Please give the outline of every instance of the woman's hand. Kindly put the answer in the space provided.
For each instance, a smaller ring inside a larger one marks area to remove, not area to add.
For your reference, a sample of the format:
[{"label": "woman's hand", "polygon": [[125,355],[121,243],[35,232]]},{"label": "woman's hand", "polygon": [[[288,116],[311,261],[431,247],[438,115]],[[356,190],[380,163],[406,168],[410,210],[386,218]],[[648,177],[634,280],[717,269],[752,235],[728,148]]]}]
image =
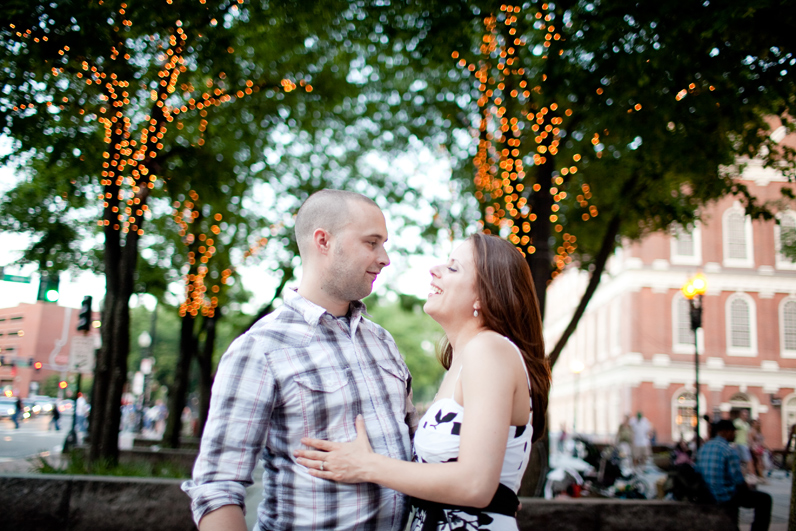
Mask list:
[{"label": "woman's hand", "polygon": [[346,483],[359,483],[368,481],[369,466],[375,455],[369,442],[363,417],[358,415],[355,422],[357,437],[352,443],[339,443],[309,438],[302,438],[300,443],[318,450],[295,450],[294,454],[298,463],[308,468],[310,474],[315,477]]}]

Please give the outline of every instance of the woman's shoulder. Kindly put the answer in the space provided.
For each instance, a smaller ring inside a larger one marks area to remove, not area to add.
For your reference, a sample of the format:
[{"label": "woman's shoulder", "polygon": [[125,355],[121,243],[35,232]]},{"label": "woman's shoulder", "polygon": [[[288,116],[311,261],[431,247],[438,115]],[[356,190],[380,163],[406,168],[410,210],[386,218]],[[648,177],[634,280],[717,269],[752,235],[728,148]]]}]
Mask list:
[{"label": "woman's shoulder", "polygon": [[463,353],[465,366],[478,367],[485,365],[501,364],[505,364],[511,367],[522,361],[519,356],[517,347],[507,338],[494,331],[489,330],[480,333],[466,345]]}]

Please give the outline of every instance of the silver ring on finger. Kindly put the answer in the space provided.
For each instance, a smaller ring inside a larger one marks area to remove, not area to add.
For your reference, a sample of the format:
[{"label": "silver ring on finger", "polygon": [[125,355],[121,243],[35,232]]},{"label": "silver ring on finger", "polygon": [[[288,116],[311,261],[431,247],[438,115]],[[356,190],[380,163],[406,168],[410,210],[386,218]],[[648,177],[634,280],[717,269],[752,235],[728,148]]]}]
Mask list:
[{"label": "silver ring on finger", "polygon": [[320,466],[320,471],[324,471],[324,463],[325,462],[321,461]]}]

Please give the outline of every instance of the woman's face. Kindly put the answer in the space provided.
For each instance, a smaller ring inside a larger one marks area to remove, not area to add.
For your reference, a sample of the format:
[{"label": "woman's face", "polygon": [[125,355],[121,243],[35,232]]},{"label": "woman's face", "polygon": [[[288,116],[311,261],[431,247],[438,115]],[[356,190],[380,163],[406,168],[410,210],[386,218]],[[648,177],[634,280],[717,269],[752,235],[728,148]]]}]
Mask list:
[{"label": "woman's face", "polygon": [[480,308],[476,290],[476,268],[473,244],[468,240],[453,251],[447,263],[432,267],[430,271],[432,277],[430,291],[424,309],[427,314],[439,322],[453,322],[474,319],[473,311]]}]

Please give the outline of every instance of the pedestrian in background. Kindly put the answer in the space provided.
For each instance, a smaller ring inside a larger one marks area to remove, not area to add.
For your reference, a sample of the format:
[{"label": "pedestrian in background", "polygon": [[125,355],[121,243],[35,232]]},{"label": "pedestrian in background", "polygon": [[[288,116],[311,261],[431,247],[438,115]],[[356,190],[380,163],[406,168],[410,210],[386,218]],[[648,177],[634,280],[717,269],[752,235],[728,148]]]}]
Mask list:
[{"label": "pedestrian in background", "polygon": [[54,427],[55,431],[60,431],[59,421],[60,419],[60,413],[58,409],[58,405],[53,403],[52,416],[50,422],[48,426],[48,431]]},{"label": "pedestrian in background", "polygon": [[632,450],[634,466],[641,466],[645,464],[651,455],[651,446],[650,437],[653,428],[649,420],[645,417],[641,411],[638,411],[636,417],[630,420],[630,426],[633,432],[633,446]]},{"label": "pedestrian in background", "polygon": [[87,431],[87,418],[89,410],[89,406],[82,392],[78,392],[75,405],[76,425],[77,431],[83,432]]},{"label": "pedestrian in background", "polygon": [[749,447],[749,432],[751,427],[748,421],[749,417],[748,410],[740,410],[738,417],[733,420],[736,431],[734,442],[741,462],[741,467],[744,474],[755,474],[752,458]]},{"label": "pedestrian in background", "polygon": [[15,429],[19,429],[19,423],[23,416],[24,410],[24,405],[20,397],[17,397],[13,419],[15,425]]}]

